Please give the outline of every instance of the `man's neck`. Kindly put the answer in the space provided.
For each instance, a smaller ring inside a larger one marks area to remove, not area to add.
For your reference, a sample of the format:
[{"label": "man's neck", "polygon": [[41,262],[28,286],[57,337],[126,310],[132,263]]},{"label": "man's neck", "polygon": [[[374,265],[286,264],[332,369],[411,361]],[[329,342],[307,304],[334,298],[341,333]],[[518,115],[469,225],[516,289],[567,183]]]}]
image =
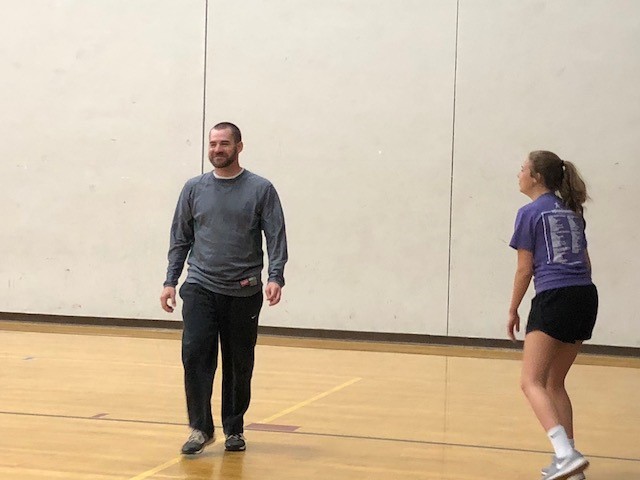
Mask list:
[{"label": "man's neck", "polygon": [[214,168],[213,172],[215,177],[220,178],[225,178],[229,179],[234,178],[240,175],[244,170],[244,169],[237,164],[222,168]]}]

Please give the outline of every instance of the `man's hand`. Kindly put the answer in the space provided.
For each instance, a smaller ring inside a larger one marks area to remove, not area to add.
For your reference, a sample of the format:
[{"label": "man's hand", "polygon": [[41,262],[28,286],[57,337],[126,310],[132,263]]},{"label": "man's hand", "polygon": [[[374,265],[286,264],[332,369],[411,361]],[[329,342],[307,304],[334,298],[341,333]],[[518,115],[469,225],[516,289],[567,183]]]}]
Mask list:
[{"label": "man's hand", "polygon": [[175,287],[166,286],[163,290],[160,297],[161,307],[167,312],[171,314],[176,306],[176,292]]},{"label": "man's hand", "polygon": [[269,302],[270,306],[276,305],[280,301],[281,297],[281,286],[274,282],[268,282],[268,283],[265,289],[265,294],[266,298]]}]

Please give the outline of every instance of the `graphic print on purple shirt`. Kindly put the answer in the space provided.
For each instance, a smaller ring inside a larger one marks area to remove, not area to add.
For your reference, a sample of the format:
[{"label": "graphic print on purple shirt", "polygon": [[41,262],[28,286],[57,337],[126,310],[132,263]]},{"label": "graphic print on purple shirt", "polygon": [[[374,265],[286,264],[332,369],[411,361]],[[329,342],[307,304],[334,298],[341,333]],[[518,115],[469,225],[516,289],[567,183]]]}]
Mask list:
[{"label": "graphic print on purple shirt", "polygon": [[541,212],[547,251],[547,262],[574,265],[582,263],[584,259],[584,251],[586,248],[586,239],[584,233],[584,221],[574,212],[567,209],[559,210],[560,207],[556,201],[557,210]]},{"label": "graphic print on purple shirt", "polygon": [[584,218],[566,207],[560,198],[549,192],[521,208],[517,213],[515,230],[509,246],[515,249],[524,249],[533,252],[534,268],[534,285],[537,293],[554,288],[581,285],[588,285],[592,283],[590,269],[586,255],[587,242],[584,230]]}]

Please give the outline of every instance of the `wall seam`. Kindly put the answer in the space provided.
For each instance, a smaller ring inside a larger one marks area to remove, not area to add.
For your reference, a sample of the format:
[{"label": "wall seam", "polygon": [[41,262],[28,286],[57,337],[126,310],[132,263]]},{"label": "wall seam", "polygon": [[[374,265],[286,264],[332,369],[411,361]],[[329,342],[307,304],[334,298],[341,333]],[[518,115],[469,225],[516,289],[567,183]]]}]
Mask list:
[{"label": "wall seam", "polygon": [[450,332],[450,317],[451,277],[452,243],[453,204],[454,164],[455,140],[456,112],[457,79],[458,59],[459,16],[460,4],[460,0],[457,0],[456,5],[455,42],[453,87],[452,120],[452,133],[451,152],[450,175],[449,221],[448,250],[447,285],[446,318],[446,335],[449,336]]},{"label": "wall seam", "polygon": [[201,161],[201,174],[204,174],[205,162],[205,150],[206,128],[206,116],[207,72],[208,39],[208,22],[209,0],[205,0],[205,13],[204,36],[204,47],[203,70],[203,97],[202,116]]}]

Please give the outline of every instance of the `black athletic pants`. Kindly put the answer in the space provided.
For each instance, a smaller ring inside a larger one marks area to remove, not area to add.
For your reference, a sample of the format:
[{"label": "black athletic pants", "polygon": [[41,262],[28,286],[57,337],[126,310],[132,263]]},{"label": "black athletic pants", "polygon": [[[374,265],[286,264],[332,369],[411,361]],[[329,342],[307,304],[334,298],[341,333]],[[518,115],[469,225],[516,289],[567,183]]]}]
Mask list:
[{"label": "black athletic pants", "polygon": [[222,407],[221,414],[223,430],[226,435],[242,433],[244,427],[243,418],[249,406],[251,394],[251,381],[254,364],[254,354],[257,337],[258,317],[263,302],[262,291],[250,297],[235,297],[214,293],[194,283],[184,283],[180,289],[180,295],[183,300],[183,315],[184,327],[182,341],[182,354],[188,415],[190,427],[201,431],[210,436],[215,432],[211,409],[211,401],[214,375],[217,367],[218,349],[218,338],[220,342],[222,357]]}]

